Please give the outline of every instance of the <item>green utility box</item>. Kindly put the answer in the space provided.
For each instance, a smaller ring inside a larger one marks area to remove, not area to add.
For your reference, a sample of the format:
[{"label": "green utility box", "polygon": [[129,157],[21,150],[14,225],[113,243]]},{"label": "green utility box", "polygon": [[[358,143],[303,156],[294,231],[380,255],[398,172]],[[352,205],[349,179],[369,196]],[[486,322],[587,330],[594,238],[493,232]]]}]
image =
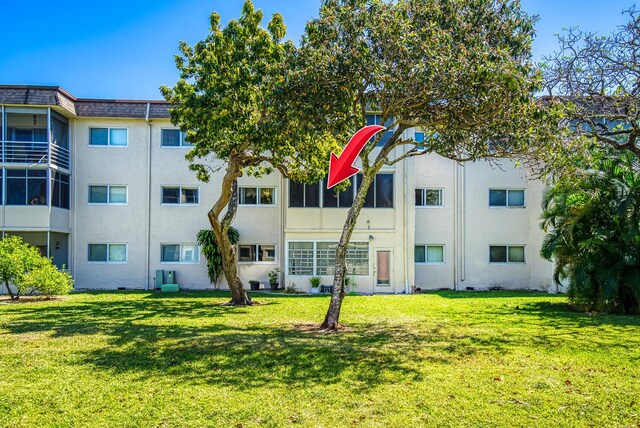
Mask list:
[{"label": "green utility box", "polygon": [[161,291],[164,292],[178,292],[179,290],[179,285],[177,284],[163,284],[161,287]]},{"label": "green utility box", "polygon": [[158,270],[156,271],[155,280],[155,289],[161,289],[163,284],[164,284],[164,270]]}]

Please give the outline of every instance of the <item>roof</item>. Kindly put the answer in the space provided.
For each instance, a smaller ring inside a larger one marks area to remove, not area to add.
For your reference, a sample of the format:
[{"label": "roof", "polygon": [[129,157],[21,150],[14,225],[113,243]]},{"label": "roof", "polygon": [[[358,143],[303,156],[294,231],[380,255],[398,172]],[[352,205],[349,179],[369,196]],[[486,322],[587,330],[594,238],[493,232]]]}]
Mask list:
[{"label": "roof", "polygon": [[169,111],[171,104],[163,100],[130,100],[77,98],[59,86],[15,85],[0,85],[0,104],[18,105],[57,106],[74,116],[81,117],[130,118],[139,118],[143,119],[147,117],[147,107],[149,107],[149,118],[170,118]]}]

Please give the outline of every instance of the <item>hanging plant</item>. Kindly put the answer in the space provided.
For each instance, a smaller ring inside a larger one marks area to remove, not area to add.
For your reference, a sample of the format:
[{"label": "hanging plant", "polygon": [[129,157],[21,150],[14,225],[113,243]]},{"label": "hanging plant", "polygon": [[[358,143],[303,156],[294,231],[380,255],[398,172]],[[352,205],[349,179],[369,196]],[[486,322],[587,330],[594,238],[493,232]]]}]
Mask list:
[{"label": "hanging plant", "polygon": [[[218,286],[218,280],[222,271],[222,256],[214,234],[212,229],[203,229],[198,232],[196,241],[200,246],[203,254],[207,260],[207,269],[210,280],[217,290]],[[239,239],[239,231],[232,227],[228,230],[228,234],[231,244],[235,245]]]}]

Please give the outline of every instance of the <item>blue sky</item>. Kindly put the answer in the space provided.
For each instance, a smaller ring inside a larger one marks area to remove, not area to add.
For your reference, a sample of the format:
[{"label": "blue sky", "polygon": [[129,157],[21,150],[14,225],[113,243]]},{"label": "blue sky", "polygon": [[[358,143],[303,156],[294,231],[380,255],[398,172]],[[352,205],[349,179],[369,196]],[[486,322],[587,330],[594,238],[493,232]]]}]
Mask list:
[{"label": "blue sky", "polygon": [[[192,43],[204,38],[208,29],[208,16],[213,9],[221,14],[223,22],[239,16],[243,0],[111,0],[105,2],[32,0],[5,2],[2,7],[3,36],[0,40],[0,84],[29,84],[60,85],[78,97],[161,99],[158,88],[162,84],[172,85],[177,78],[173,57],[180,39]],[[606,34],[612,31],[626,19],[621,12],[633,5],[632,1],[607,0],[522,0],[523,7],[528,13],[540,16],[534,48],[535,59],[554,50],[556,43],[554,35],[570,25]],[[307,20],[317,15],[320,0],[254,0],[254,4],[268,16],[277,11],[283,14],[292,40],[298,41]]]}]

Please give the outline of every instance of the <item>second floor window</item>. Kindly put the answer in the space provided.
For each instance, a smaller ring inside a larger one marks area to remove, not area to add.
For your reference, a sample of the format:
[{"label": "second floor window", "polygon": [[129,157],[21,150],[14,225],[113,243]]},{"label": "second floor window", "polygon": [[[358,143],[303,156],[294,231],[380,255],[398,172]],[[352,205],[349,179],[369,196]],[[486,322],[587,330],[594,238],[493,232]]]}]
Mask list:
[{"label": "second floor window", "polygon": [[119,185],[91,185],[89,188],[89,203],[96,204],[127,204],[127,186]]},{"label": "second floor window", "polygon": [[6,205],[47,205],[47,170],[36,170],[6,169]]},{"label": "second floor window", "polygon": [[56,172],[52,172],[51,182],[52,188],[51,196],[52,200],[52,206],[53,206],[65,209],[70,209],[70,181],[68,175]]},{"label": "second floor window", "polygon": [[241,187],[239,190],[239,205],[275,205],[275,188],[267,187]]},{"label": "second floor window", "polygon": [[193,147],[190,143],[185,140],[186,134],[178,129],[162,129],[161,134],[161,147]]},{"label": "second floor window", "polygon": [[90,128],[90,136],[89,145],[96,146],[128,146],[128,129],[124,128]]},{"label": "second floor window", "polygon": [[197,188],[174,186],[162,186],[162,204],[189,205],[194,205],[199,203],[199,189]]},{"label": "second floor window", "polygon": [[425,188],[420,188],[415,190],[415,202],[416,206],[437,207],[443,207],[443,189]]}]

